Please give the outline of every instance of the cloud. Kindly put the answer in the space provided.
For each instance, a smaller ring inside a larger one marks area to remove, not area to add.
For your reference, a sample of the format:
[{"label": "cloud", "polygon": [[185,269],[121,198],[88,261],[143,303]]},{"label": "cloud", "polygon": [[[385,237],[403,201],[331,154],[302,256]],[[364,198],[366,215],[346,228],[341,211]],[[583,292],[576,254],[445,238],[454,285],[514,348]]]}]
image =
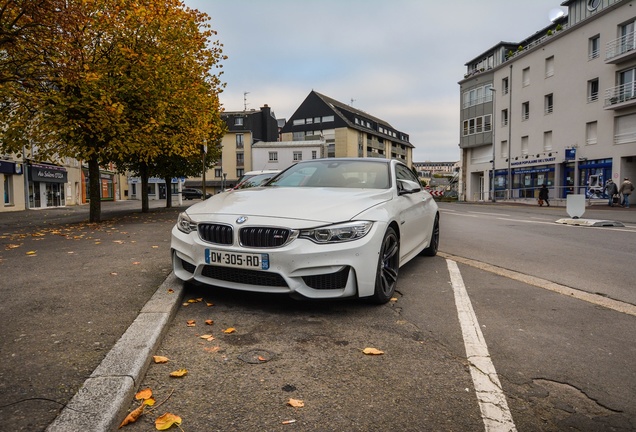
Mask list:
[{"label": "cloud", "polygon": [[267,103],[279,117],[289,118],[312,89],[349,105],[352,98],[354,106],[386,121],[409,135],[415,147],[414,160],[450,161],[458,159],[460,94],[458,83],[466,72],[465,64],[501,41],[517,42],[548,26],[550,11],[560,6],[561,0],[534,0],[530,2],[503,0],[452,0],[441,2],[425,0],[269,0],[185,0],[186,5],[207,13],[228,58],[224,65],[223,80],[228,83],[220,99],[227,110],[243,110],[243,93],[247,92],[248,109],[256,109]]}]

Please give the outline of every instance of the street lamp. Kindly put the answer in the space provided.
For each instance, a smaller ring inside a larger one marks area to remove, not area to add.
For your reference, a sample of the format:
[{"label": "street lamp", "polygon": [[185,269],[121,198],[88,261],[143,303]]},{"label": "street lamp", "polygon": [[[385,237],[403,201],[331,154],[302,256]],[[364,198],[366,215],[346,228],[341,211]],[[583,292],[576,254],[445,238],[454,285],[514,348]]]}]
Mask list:
[{"label": "street lamp", "polygon": [[491,199],[493,203],[496,202],[495,193],[495,157],[496,151],[495,140],[495,136],[496,104],[496,90],[490,86],[490,90],[492,93],[492,101],[493,107],[492,122],[492,131],[491,135],[492,139],[492,173],[491,177],[492,185]]}]

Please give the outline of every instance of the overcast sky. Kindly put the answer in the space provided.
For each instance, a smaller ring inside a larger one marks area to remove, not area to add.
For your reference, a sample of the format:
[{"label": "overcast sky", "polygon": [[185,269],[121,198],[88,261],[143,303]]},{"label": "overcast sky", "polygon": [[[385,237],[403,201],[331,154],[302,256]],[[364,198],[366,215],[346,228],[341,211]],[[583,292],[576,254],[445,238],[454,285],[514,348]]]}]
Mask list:
[{"label": "overcast sky", "polygon": [[247,109],[257,109],[268,103],[278,118],[289,119],[308,94],[313,90],[335,99],[353,106],[387,122],[397,129],[408,134],[414,147],[414,161],[459,161],[459,83],[466,71],[465,64],[501,41],[518,42],[549,25],[549,14],[560,7],[562,0],[232,0],[183,0],[187,6],[207,13],[228,58],[224,63],[222,80],[228,84],[221,96],[221,102],[227,111],[242,110],[244,106],[244,92],[248,92]]}]

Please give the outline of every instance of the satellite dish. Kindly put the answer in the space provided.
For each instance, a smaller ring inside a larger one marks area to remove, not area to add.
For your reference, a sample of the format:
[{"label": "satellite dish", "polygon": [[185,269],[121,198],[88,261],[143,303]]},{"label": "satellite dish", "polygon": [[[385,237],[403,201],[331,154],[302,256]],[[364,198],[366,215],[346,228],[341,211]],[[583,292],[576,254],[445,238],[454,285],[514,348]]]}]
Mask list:
[{"label": "satellite dish", "polygon": [[549,13],[549,18],[551,22],[553,22],[562,17],[566,14],[565,13],[562,9],[558,8],[554,8],[556,9],[552,9]]}]

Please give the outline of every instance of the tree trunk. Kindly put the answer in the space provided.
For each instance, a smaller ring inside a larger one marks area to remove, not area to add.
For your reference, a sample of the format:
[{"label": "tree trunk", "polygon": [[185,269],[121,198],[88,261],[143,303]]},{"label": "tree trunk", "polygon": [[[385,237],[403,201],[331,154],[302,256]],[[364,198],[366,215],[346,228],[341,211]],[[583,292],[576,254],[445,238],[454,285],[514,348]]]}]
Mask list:
[{"label": "tree trunk", "polygon": [[90,201],[89,210],[89,223],[97,223],[101,222],[101,196],[100,177],[99,162],[97,156],[93,155],[88,161],[89,175],[89,197]]},{"label": "tree trunk", "polygon": [[172,208],[172,200],[171,181],[171,177],[167,177],[165,178],[166,192],[166,208]]},{"label": "tree trunk", "polygon": [[148,167],[146,163],[140,163],[140,172],[142,192],[142,213],[148,213],[149,211],[148,185]]}]

